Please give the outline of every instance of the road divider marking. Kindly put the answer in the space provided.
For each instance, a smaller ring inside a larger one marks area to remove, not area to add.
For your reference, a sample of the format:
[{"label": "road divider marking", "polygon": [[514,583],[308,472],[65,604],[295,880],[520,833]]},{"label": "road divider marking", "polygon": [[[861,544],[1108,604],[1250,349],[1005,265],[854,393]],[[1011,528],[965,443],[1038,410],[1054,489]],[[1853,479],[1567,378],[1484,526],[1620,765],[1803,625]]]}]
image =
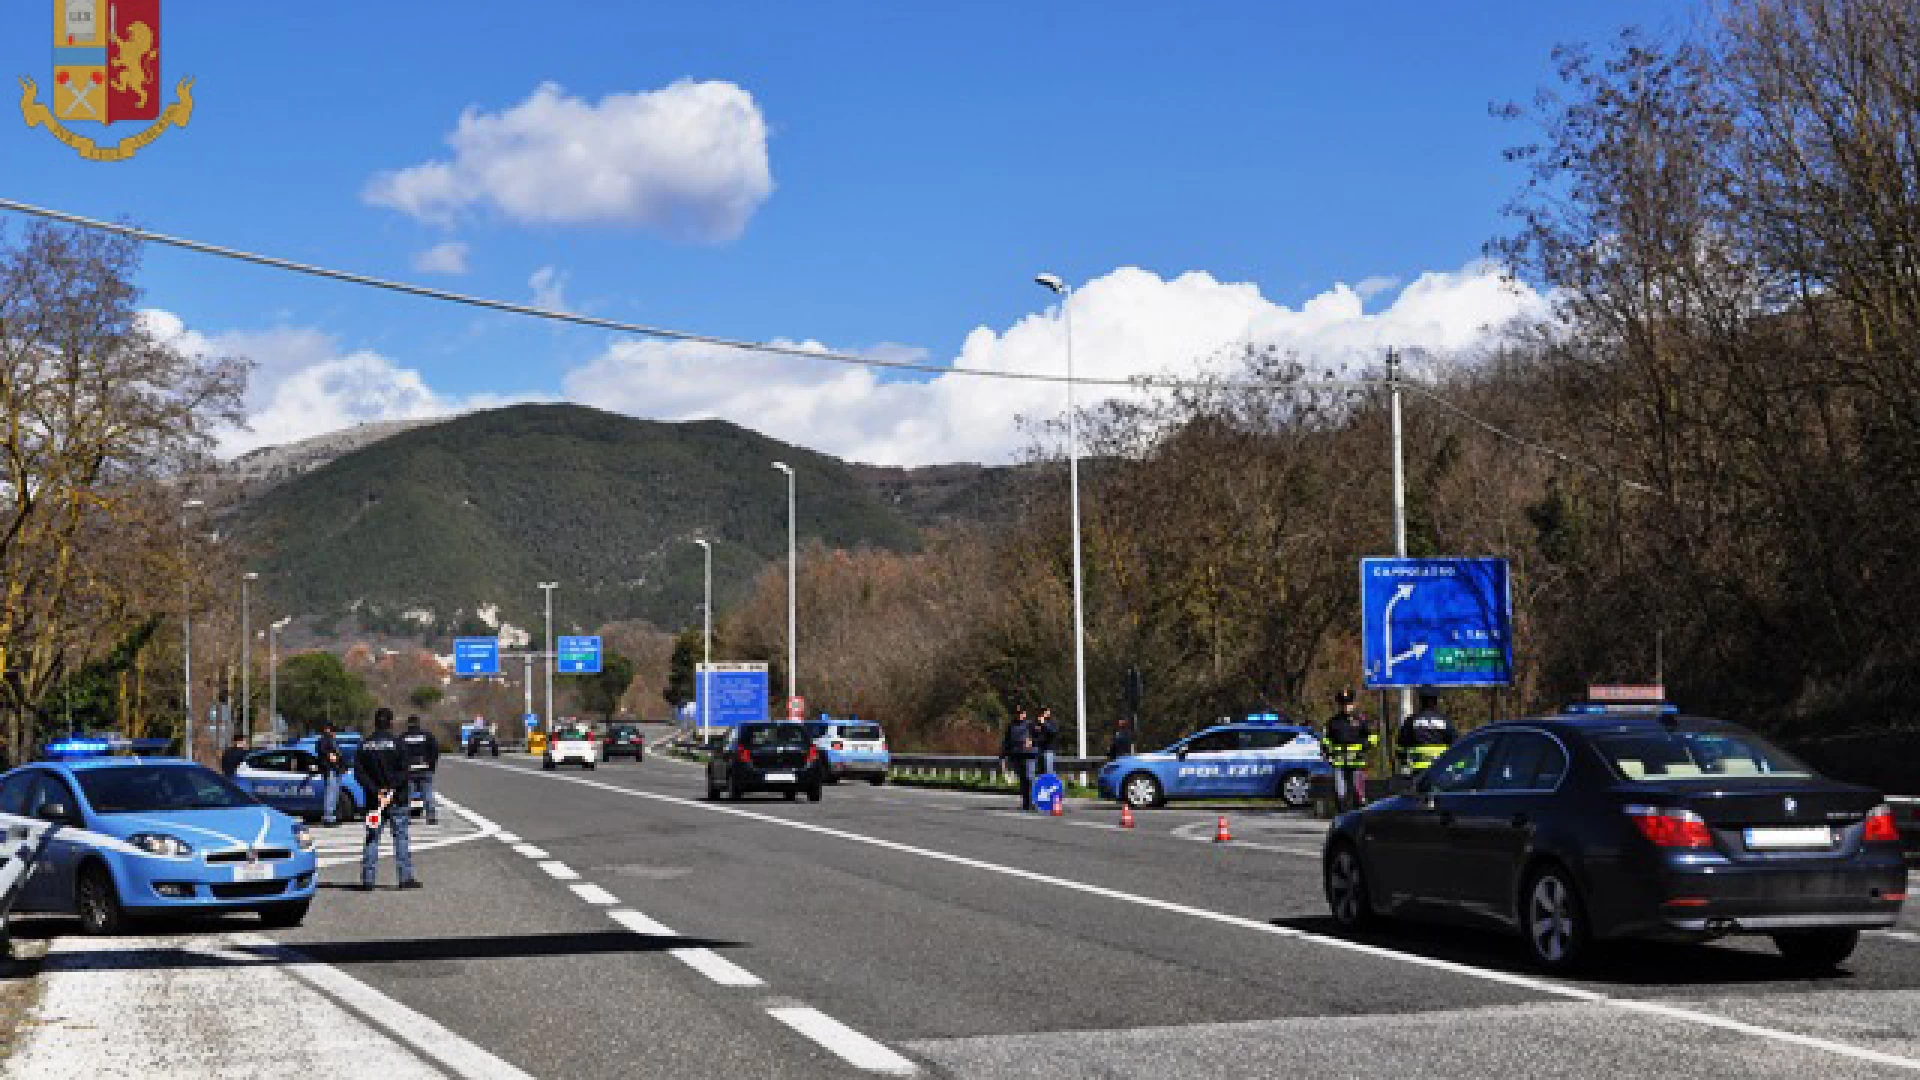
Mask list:
[{"label": "road divider marking", "polygon": [[1896,930],[1884,930],[1878,932],[1881,936],[1911,944],[1920,944],[1920,934]]},{"label": "road divider marking", "polygon": [[882,1044],[815,1009],[804,1007],[777,1007],[768,1009],[769,1014],[853,1066],[868,1071],[903,1075],[917,1072],[917,1066],[911,1061]]},{"label": "road divider marking", "polygon": [[562,862],[556,861],[543,861],[538,864],[542,870],[554,878],[565,881],[577,881],[581,875]]},{"label": "road divider marking", "polygon": [[[718,984],[731,987],[756,987],[765,985],[761,979],[709,949],[702,947],[680,947],[667,949],[669,954]],[[668,939],[681,937],[668,927],[635,910],[629,909],[617,909],[608,913],[611,918],[632,932],[645,936]]]},{"label": "road divider marking", "polygon": [[657,937],[677,937],[674,932],[665,926],[637,911],[629,909],[619,909],[609,912],[609,916],[616,922],[631,931],[638,934]]},{"label": "road divider marking", "polygon": [[495,835],[501,842],[510,846],[521,844],[523,840],[516,834],[510,832],[502,831]]},{"label": "road divider marking", "polygon": [[[441,796],[440,803],[472,824],[477,831],[450,836],[411,832],[410,850],[414,853],[423,853],[498,834],[498,825],[451,799]],[[316,846],[316,865],[321,868],[358,864],[362,858],[364,836],[357,839],[349,832],[344,836],[329,832],[321,834]],[[340,830],[350,830],[351,824],[342,824]]]},{"label": "road divider marking", "polygon": [[549,857],[546,851],[533,845],[523,843],[514,846],[513,850],[524,857],[535,860],[544,860]]},{"label": "road divider marking", "polygon": [[1052,875],[746,809],[631,788],[577,776],[559,776],[501,765],[493,766],[534,778],[576,783],[618,794],[783,827],[880,849],[1064,889],[1263,934],[1300,941],[1558,997],[1812,1049],[1920,1073],[1920,1060],[1838,1041],[1764,1026],[1665,1002],[1620,997],[1535,977],[1462,963],[1326,935]]},{"label": "road divider marking", "polygon": [[617,898],[596,884],[589,882],[578,882],[570,885],[570,889],[585,902],[596,905],[612,905],[618,902]]}]

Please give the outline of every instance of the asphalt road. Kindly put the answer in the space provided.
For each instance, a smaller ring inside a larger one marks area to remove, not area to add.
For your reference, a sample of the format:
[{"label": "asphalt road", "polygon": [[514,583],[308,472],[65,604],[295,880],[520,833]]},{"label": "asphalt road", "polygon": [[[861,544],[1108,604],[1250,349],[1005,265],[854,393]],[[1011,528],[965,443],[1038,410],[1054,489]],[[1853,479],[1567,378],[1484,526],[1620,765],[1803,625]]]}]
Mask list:
[{"label": "asphalt road", "polygon": [[[760,796],[741,803],[705,802],[701,767],[651,754],[645,763],[548,773],[526,758],[443,759],[440,787],[473,814],[414,834],[445,841],[418,858],[425,891],[395,892],[389,864],[374,895],[327,888],[304,928],[271,935],[528,1073],[539,1077],[846,1076],[864,1070],[962,1076],[1076,1076],[1771,1077],[1905,1076],[1920,1068],[1920,925],[1870,937],[1840,976],[1794,979],[1762,939],[1695,947],[1614,947],[1591,976],[1568,984],[1534,977],[1514,941],[1452,929],[1399,928],[1350,942],[1324,918],[1314,823],[1261,811],[1229,814],[1236,843],[1212,844],[1214,814],[1169,809],[1141,814],[1139,829],[1121,832],[1111,808],[1083,803],[1061,819],[1009,814],[1007,798],[855,784],[832,787],[819,805]],[[358,869],[344,860],[325,871],[328,886],[354,881]]]}]

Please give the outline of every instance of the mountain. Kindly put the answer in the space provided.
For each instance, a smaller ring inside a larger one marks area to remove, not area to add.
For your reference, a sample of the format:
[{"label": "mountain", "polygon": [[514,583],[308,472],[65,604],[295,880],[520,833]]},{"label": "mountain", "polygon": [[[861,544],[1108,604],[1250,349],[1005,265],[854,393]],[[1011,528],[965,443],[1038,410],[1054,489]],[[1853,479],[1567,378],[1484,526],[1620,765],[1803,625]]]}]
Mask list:
[{"label": "mountain", "polygon": [[786,480],[770,463],[783,460],[795,469],[799,544],[912,550],[926,524],[997,517],[1013,505],[1024,470],[963,465],[911,470],[854,465],[716,420],[663,424],[567,404],[538,404],[478,412],[393,433],[281,478],[235,505],[227,528],[260,556],[261,587],[276,605],[319,634],[350,628],[349,615],[368,630],[487,633],[498,620],[523,628],[542,626],[540,581],[560,581],[554,597],[556,631],[639,617],[669,627],[695,622],[702,597],[702,554],[693,537],[713,537],[715,602],[721,608],[742,596],[767,562],[786,557]]}]

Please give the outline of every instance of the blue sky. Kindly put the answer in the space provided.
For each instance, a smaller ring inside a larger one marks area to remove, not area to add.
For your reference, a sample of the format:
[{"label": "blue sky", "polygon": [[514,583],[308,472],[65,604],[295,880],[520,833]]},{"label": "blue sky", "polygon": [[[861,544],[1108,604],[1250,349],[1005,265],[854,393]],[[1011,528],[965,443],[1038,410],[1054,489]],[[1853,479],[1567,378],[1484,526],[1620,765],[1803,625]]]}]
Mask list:
[{"label": "blue sky", "polygon": [[[545,299],[594,314],[745,338],[814,341],[843,350],[905,347],[939,363],[1057,368],[1062,324],[1031,276],[1044,268],[1085,286],[1074,305],[1076,351],[1095,374],[1186,368],[1227,340],[1271,335],[1306,350],[1367,350],[1380,343],[1463,345],[1482,322],[1529,310],[1537,296],[1492,297],[1472,266],[1520,177],[1499,151],[1524,133],[1487,115],[1489,102],[1526,97],[1550,78],[1555,43],[1608,40],[1625,24],[1684,27],[1692,9],[1669,2],[1304,5],[1290,3],[1134,4],[460,4],[457,11],[356,2],[303,5],[165,0],[162,84],[196,78],[194,120],[120,165],[84,162],[41,131],[0,119],[0,194],[291,258],[515,300]],[[232,449],[312,434],[312,427],[536,397],[566,397],[664,419],[717,414],[823,450],[906,463],[1015,453],[1006,414],[1047,412],[1045,397],[1007,399],[958,376],[908,386],[827,367],[647,346],[155,250],[145,272],[149,303],[196,347],[244,350],[263,364],[252,400],[262,424]],[[0,9],[0,66],[50,84],[50,2],[17,0]],[[459,151],[446,141],[472,109],[480,132]],[[464,256],[421,270],[423,252],[463,244]]]}]

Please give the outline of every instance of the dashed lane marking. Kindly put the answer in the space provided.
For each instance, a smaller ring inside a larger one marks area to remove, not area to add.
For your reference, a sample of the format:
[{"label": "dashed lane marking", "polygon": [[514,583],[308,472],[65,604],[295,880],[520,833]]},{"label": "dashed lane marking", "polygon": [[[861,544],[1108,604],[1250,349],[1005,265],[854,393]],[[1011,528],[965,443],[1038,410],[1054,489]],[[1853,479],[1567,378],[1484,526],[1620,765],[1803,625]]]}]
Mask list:
[{"label": "dashed lane marking", "polygon": [[566,881],[575,881],[579,880],[580,875],[565,863],[557,861],[543,861],[538,864],[542,870],[556,879]]},{"label": "dashed lane marking", "polygon": [[546,860],[549,856],[545,850],[530,844],[522,843],[514,846],[513,850],[526,858],[534,860]]},{"label": "dashed lane marking", "polygon": [[[680,947],[667,950],[670,955],[720,985],[732,987],[756,987],[765,985],[761,979],[709,949],[694,947]],[[680,936],[669,928],[637,911],[629,909],[618,909],[608,913],[612,919],[634,933],[657,938],[676,938]]]},{"label": "dashed lane marking", "polygon": [[577,776],[553,776],[505,766],[492,766],[534,777],[576,783],[621,795],[759,822],[1068,890],[1272,936],[1281,937],[1564,998],[1818,1050],[1840,1056],[1912,1071],[1920,1071],[1920,1059],[1748,1022],[1665,1002],[1619,997],[1543,979],[1431,957],[1169,901],[1066,878],[750,810],[625,787]]},{"label": "dashed lane marking", "polygon": [[571,890],[585,902],[596,905],[613,905],[619,901],[616,897],[596,884],[582,881],[574,883],[569,886]]},{"label": "dashed lane marking", "polygon": [[496,833],[496,836],[501,842],[510,846],[522,843],[522,839],[517,834],[504,831]]},{"label": "dashed lane marking", "polygon": [[917,1069],[913,1062],[880,1043],[815,1009],[804,1007],[777,1007],[768,1009],[769,1014],[855,1067],[867,1071],[902,1075],[915,1073]]}]

